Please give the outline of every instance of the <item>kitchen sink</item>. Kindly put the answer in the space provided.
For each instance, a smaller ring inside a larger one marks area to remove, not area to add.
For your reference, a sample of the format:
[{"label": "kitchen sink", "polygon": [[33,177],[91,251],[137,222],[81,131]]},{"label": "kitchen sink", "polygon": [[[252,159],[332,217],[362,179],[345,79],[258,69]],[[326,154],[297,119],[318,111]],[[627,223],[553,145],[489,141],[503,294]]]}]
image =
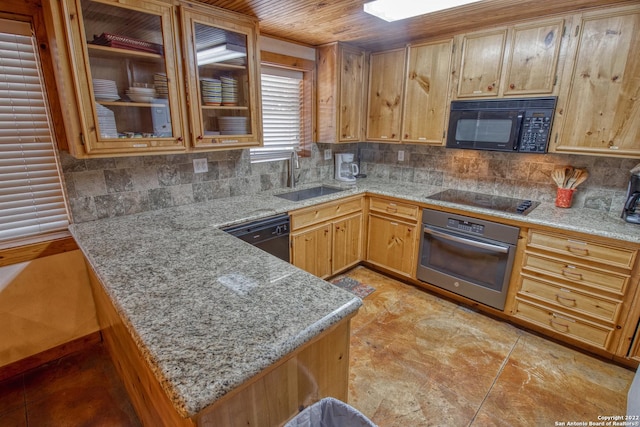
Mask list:
[{"label": "kitchen sink", "polygon": [[327,195],[343,191],[346,189],[321,185],[321,186],[298,190],[280,194],[274,196],[293,201],[301,201],[313,198]]}]

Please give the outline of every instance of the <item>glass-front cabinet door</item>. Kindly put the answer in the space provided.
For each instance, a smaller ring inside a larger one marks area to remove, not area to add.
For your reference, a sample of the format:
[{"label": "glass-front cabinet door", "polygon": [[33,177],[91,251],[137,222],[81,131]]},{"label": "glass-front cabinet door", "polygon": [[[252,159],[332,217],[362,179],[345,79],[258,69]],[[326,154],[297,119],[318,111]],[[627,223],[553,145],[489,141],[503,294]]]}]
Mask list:
[{"label": "glass-front cabinet door", "polygon": [[[91,155],[145,152],[182,152],[186,147],[183,135],[179,89],[175,54],[173,8],[168,4],[142,0],[133,2],[126,1],[82,0],[68,1],[71,25],[78,25],[72,32],[76,74],[76,88],[82,107],[83,142],[87,154]],[[81,19],[73,19],[74,13]]]},{"label": "glass-front cabinet door", "polygon": [[257,24],[252,18],[244,21],[235,16],[226,16],[223,10],[213,16],[209,9],[204,9],[192,4],[182,5],[182,13],[186,58],[186,78],[188,82],[188,106],[193,133],[192,142],[196,148],[228,148],[234,146],[257,146],[261,144],[260,127],[260,109],[258,104],[259,82],[259,72],[256,48]]}]

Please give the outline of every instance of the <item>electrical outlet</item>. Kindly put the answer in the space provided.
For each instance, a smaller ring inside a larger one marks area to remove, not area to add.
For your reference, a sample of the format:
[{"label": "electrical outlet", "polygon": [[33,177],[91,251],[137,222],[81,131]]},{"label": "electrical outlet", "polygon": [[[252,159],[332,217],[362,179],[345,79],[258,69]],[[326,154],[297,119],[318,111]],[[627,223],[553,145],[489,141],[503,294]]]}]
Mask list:
[{"label": "electrical outlet", "polygon": [[404,161],[404,152],[405,151],[402,150],[398,151],[398,161]]},{"label": "electrical outlet", "polygon": [[193,162],[194,169],[194,173],[204,173],[208,172],[208,165],[207,160],[206,158],[203,158],[199,159],[194,159]]},{"label": "electrical outlet", "polygon": [[324,160],[331,160],[332,156],[332,150],[330,149],[325,149],[324,152]]}]

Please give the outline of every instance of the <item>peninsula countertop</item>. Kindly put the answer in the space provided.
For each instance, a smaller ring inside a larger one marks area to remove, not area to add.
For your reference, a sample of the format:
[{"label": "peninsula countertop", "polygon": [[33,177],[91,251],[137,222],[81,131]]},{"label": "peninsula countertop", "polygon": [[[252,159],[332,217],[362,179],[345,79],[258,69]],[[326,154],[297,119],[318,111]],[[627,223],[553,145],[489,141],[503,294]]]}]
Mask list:
[{"label": "peninsula countertop", "polygon": [[[401,182],[384,182],[364,179],[340,192],[300,202],[292,202],[273,196],[290,190],[280,189],[249,196],[239,196],[126,216],[76,224],[69,228],[107,292],[146,360],[179,412],[184,416],[192,416],[335,323],[355,312],[363,304],[360,299],[334,286],[219,230],[219,227],[261,218],[352,195],[367,193],[397,197],[423,204],[439,205],[521,221],[534,225],[551,226],[640,244],[640,227],[603,212],[586,209],[562,209],[544,202],[525,217],[431,200],[428,196],[442,190],[441,187]],[[323,184],[343,185],[332,180]]]}]

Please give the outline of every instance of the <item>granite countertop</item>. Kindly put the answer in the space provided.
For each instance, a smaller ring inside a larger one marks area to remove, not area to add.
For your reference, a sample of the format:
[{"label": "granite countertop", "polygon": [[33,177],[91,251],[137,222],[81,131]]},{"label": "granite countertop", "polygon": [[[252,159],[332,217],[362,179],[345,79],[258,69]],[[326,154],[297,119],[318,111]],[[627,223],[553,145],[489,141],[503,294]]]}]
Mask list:
[{"label": "granite countertop", "polygon": [[210,216],[217,208],[195,205],[188,209],[172,209],[72,225],[71,230],[80,247],[101,281],[147,362],[182,416],[192,416],[328,328],[356,311],[363,304],[359,298],[217,229],[215,217]]},{"label": "granite countertop", "polygon": [[257,195],[234,197],[121,217],[74,224],[70,228],[77,242],[101,281],[150,366],[179,411],[185,416],[192,416],[224,395],[335,323],[355,312],[363,304],[359,298],[219,230],[221,226],[231,225],[365,192],[402,198],[416,202],[457,208],[536,225],[551,226],[640,244],[640,228],[605,213],[583,209],[562,209],[544,202],[525,217],[431,200],[426,197],[444,188],[420,184],[384,182],[364,179],[349,187],[334,180],[324,184],[345,186],[345,191],[300,202],[292,202],[273,196],[289,190],[268,191]]}]

